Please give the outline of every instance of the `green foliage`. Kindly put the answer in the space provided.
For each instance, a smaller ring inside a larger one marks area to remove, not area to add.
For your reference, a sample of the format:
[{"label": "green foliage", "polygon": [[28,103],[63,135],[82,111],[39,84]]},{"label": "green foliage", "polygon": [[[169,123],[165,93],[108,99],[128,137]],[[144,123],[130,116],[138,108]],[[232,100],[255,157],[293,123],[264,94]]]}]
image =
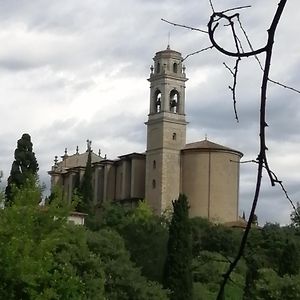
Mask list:
[{"label": "green foliage", "polygon": [[[13,204],[0,212],[0,261],[1,265],[0,272],[0,299],[76,299],[145,300],[155,299],[160,300],[168,300],[168,292],[157,283],[149,280],[142,276],[140,271],[130,259],[130,255],[121,236],[115,231],[111,229],[103,229],[97,232],[91,232],[85,227],[68,224],[68,216],[73,207],[66,204],[63,200],[62,192],[55,190],[52,196],[51,204],[41,208],[35,204],[40,197],[40,191],[34,181],[29,181],[14,193]],[[135,216],[128,216],[129,222],[145,222],[150,216],[145,206],[141,205]]]},{"label": "green foliage", "polygon": [[28,182],[15,192],[13,202],[14,204],[0,211],[0,261],[1,265],[0,274],[0,299],[103,299],[104,277],[101,261],[89,250],[86,240],[85,229],[67,223],[69,208],[63,206],[63,199],[54,199],[48,207],[37,207],[37,200],[40,196],[40,192],[34,183]]},{"label": "green foliage", "polygon": [[286,274],[291,275],[295,275],[299,273],[300,269],[300,259],[299,246],[299,242],[298,244],[298,248],[294,241],[291,241],[287,239],[284,247],[281,254],[279,262],[279,268],[278,272],[280,276],[282,276]]},{"label": "green foliage", "polygon": [[89,219],[87,224],[93,231],[105,228],[113,229],[119,233],[124,240],[126,248],[130,253],[131,259],[137,266],[141,268],[142,275],[146,276],[148,279],[162,283],[164,263],[166,258],[168,234],[168,229],[165,220],[155,215],[146,202],[139,201],[136,207],[131,209],[121,205],[118,203],[104,202],[101,208],[100,213],[93,218],[93,220]]},{"label": "green foliage", "polygon": [[193,246],[193,256],[197,256],[199,252],[205,250],[207,251],[218,252],[226,256],[232,256],[237,252],[242,232],[240,229],[232,229],[224,226],[220,224],[215,224],[210,222],[206,219],[198,217],[190,220],[192,234]]},{"label": "green foliage", "polygon": [[140,201],[135,209],[128,213],[128,215],[125,225],[119,231],[125,241],[126,248],[130,251],[132,260],[141,268],[142,274],[151,280],[154,280],[162,283],[163,279],[163,270],[167,251],[168,229],[162,219],[154,215],[147,203]]},{"label": "green foliage", "polygon": [[281,253],[283,248],[285,244],[286,236],[284,230],[279,226],[281,225],[277,224],[267,223],[262,229],[261,231],[262,235],[261,244],[260,244],[263,249],[265,249],[266,256],[268,259],[270,264],[275,264],[278,266]]},{"label": "green foliage", "polygon": [[5,191],[7,204],[11,202],[13,197],[13,186],[19,188],[26,183],[26,180],[30,177],[35,176],[37,180],[38,164],[33,151],[33,147],[30,135],[25,133],[17,142],[17,147],[14,153],[14,157],[15,159],[12,165],[10,175],[8,178],[8,184]]},{"label": "green foliage", "polygon": [[191,233],[190,224],[188,216],[188,202],[185,195],[181,194],[177,200],[173,201],[173,214],[169,230],[168,250],[165,267],[165,286],[169,288],[172,291],[170,299],[174,300],[179,299],[177,300],[186,299],[184,300],[192,299],[192,272],[191,268],[192,258],[192,252]]},{"label": "green foliage", "polygon": [[[201,251],[198,256],[193,258],[193,271],[194,285],[197,289],[201,289],[202,293],[199,292],[193,299],[216,299],[219,288],[220,281],[222,280],[222,276],[228,268],[229,264],[228,258],[227,258],[220,254],[215,252],[205,251]],[[245,269],[245,264],[241,261],[237,269],[232,274],[231,278],[234,283],[230,282],[227,287],[225,299],[242,299]]]},{"label": "green foliage", "polygon": [[[143,300],[158,299],[181,299],[206,300],[215,299],[221,279],[237,249],[242,232],[237,229],[229,229],[221,225],[215,225],[202,218],[188,219],[188,206],[186,198],[182,196],[174,202],[174,212],[170,222],[155,215],[145,202],[140,201],[133,210],[114,203],[105,203],[99,215],[93,216],[93,232],[87,228],[68,224],[68,216],[78,201],[78,199],[69,204],[63,201],[63,196],[61,190],[54,190],[49,204],[42,208],[37,205],[41,198],[41,192],[34,176],[29,176],[21,188],[13,187],[13,200],[11,205],[0,211],[0,299],[123,299]],[[298,229],[292,226],[282,227],[276,224],[267,224],[261,229],[251,229],[244,257],[233,273],[225,291],[225,299],[252,299],[300,299],[299,250],[300,239]],[[166,274],[170,276],[163,282],[168,282],[171,292],[169,293],[160,286],[165,260]],[[193,274],[193,289],[186,291],[192,283]]]},{"label": "green foliage", "polygon": [[101,206],[96,213],[96,214],[89,216],[88,220],[87,225],[91,230],[95,231],[100,229],[109,227],[119,232],[128,222],[128,215],[130,211],[125,207],[118,202],[112,202],[106,201],[101,204]]},{"label": "green foliage", "polygon": [[253,298],[255,300],[262,300],[266,299],[275,300],[291,300],[300,299],[300,276],[298,275],[294,276],[290,276],[286,275],[283,277],[278,276],[274,270],[270,269],[259,269],[259,279],[256,281],[255,286]]},{"label": "green foliage", "polygon": [[247,267],[245,282],[244,293],[243,291],[244,300],[252,300],[254,296],[253,295],[255,280],[259,279],[258,278],[258,270],[263,266],[263,262],[264,260],[259,256],[252,255],[248,257],[247,257],[246,261]]},{"label": "green foliage", "polygon": [[240,231],[237,229],[234,230],[223,226],[219,224],[213,224],[207,228],[202,239],[202,248],[206,250],[211,251],[219,252],[226,256],[231,256],[237,253],[239,244],[240,236]]},{"label": "green foliage", "polygon": [[103,229],[98,232],[89,232],[88,236],[89,246],[92,251],[100,256],[104,266],[105,278],[105,294],[107,299],[114,300],[148,300],[152,299],[163,300],[168,299],[167,295],[167,291],[163,290],[160,285],[154,282],[148,281],[145,277],[141,276],[140,271],[130,260],[130,256],[125,247],[124,241],[118,233],[109,229]]}]

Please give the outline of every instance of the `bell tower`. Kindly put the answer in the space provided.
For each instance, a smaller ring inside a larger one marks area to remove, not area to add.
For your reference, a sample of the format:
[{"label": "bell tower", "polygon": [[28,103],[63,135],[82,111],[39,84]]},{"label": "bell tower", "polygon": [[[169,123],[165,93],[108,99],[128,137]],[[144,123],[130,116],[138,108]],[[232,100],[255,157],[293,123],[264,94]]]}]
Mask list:
[{"label": "bell tower", "polygon": [[183,149],[186,143],[186,127],[187,123],[185,119],[185,83],[187,80],[185,73],[185,68],[182,64],[182,58],[181,53],[173,50],[168,46],[166,50],[157,52],[154,58],[154,66],[152,66],[149,80],[150,84],[150,106],[147,124],[146,176],[146,200],[157,214],[161,214],[166,208],[171,207],[171,201],[177,198],[181,190],[181,149]]}]

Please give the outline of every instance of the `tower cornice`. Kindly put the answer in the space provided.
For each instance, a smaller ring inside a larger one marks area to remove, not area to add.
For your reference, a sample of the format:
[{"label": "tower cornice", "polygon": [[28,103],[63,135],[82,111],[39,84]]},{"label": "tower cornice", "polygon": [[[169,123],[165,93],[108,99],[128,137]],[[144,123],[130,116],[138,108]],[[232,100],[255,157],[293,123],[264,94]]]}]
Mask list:
[{"label": "tower cornice", "polygon": [[150,74],[150,76],[147,80],[150,82],[157,81],[155,80],[168,79],[168,80],[170,79],[174,80],[183,81],[185,82],[188,81],[188,78],[186,78],[184,73],[181,73],[182,76],[180,76],[165,72],[166,73],[158,74]]}]

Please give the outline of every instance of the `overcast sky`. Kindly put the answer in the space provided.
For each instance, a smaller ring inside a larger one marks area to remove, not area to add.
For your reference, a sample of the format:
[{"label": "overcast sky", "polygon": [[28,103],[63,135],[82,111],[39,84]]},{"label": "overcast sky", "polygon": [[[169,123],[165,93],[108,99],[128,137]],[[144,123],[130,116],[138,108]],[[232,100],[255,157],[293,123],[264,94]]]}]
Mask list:
[{"label": "overcast sky", "polygon": [[[0,97],[1,101],[0,168],[4,173],[3,186],[9,174],[17,141],[25,131],[31,135],[40,168],[39,174],[42,181],[49,186],[50,179],[47,172],[51,167],[55,155],[63,155],[65,147],[73,155],[77,145],[82,153],[86,148],[86,139],[92,140],[92,148],[96,153],[99,149],[111,159],[126,153],[146,151],[146,129],[144,123],[147,118],[149,103],[149,84],[147,80],[155,52],[166,49],[170,33],[170,47],[185,55],[210,45],[206,34],[168,25],[160,20],[161,18],[206,30],[211,10],[208,0],[124,0],[63,0],[0,0]],[[237,90],[239,124],[234,119],[231,93],[227,86],[233,83],[229,72],[223,65],[223,61],[232,67],[235,62],[213,49],[190,57],[185,61],[188,80],[186,91],[186,112],[188,121],[187,142],[201,140],[207,135],[209,140],[244,152],[244,160],[256,159],[259,150],[258,137],[259,96],[261,81],[261,72],[257,63],[253,58],[243,59],[240,66]],[[294,202],[300,201],[300,160],[299,156],[300,142],[300,95],[272,84],[269,84],[267,116],[269,127],[267,131],[267,143],[270,166],[282,181]],[[271,78],[300,89],[300,21],[299,17],[300,5],[299,0],[289,0],[277,31],[271,69]],[[249,4],[252,8],[241,10],[241,19],[254,47],[264,46],[268,31],[278,0],[214,0],[214,9],[219,10]],[[265,173],[257,213],[260,224],[267,221],[285,224],[289,222],[291,207],[279,188],[270,186]],[[242,164],[240,184],[240,213],[244,212],[248,215],[254,192],[257,166],[253,164]],[[224,33],[218,35],[218,41],[227,47],[232,46]]]}]

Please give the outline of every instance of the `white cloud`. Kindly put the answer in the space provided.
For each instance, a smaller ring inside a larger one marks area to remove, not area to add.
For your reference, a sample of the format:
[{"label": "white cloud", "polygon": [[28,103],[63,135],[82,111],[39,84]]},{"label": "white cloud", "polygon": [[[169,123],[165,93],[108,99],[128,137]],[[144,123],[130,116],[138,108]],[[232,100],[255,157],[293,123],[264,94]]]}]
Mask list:
[{"label": "white cloud", "polygon": [[[181,51],[184,56],[209,45],[206,34],[167,25],[161,18],[205,29],[211,12],[209,1],[147,1],[127,0],[123,3],[116,1],[78,0],[54,1],[44,0],[36,2],[11,0],[1,2],[0,19],[0,96],[1,102],[0,167],[8,177],[17,141],[24,131],[31,134],[40,167],[40,176],[46,181],[46,172],[51,166],[54,155],[62,155],[66,146],[72,152],[78,144],[83,150],[87,138],[92,139],[94,149],[100,148],[112,158],[127,152],[145,150],[145,121],[148,113],[149,89],[147,78],[154,53],[165,48],[168,41],[168,32],[171,31],[171,48]],[[258,129],[259,99],[261,72],[254,59],[242,59],[237,90],[240,122],[236,123],[234,119],[231,94],[227,86],[232,84],[232,78],[222,63],[233,65],[233,61],[212,50],[191,57],[185,62],[187,68],[187,97],[186,102],[187,118],[190,122],[188,133],[188,140],[202,139],[207,133],[210,139],[242,151],[247,159],[255,159],[258,149]],[[267,131],[270,160],[275,171],[283,179],[297,202],[299,196],[298,189],[300,179],[298,152],[300,141],[299,95],[270,84],[268,99],[268,122],[270,126]],[[272,78],[299,88],[299,46],[299,19],[297,15],[300,8],[298,1],[288,2],[277,31],[271,70]],[[266,41],[266,33],[277,5],[273,0],[251,1],[252,8],[240,11],[244,26],[255,47],[261,47]],[[258,210],[259,219],[287,223],[289,219],[289,204],[283,201],[279,189],[270,188],[265,180],[264,187]],[[249,211],[254,187],[256,167],[241,165],[241,210]],[[226,1],[214,0],[215,9],[222,9],[241,5],[241,1],[235,0]],[[229,41],[221,35],[220,40]]]}]

